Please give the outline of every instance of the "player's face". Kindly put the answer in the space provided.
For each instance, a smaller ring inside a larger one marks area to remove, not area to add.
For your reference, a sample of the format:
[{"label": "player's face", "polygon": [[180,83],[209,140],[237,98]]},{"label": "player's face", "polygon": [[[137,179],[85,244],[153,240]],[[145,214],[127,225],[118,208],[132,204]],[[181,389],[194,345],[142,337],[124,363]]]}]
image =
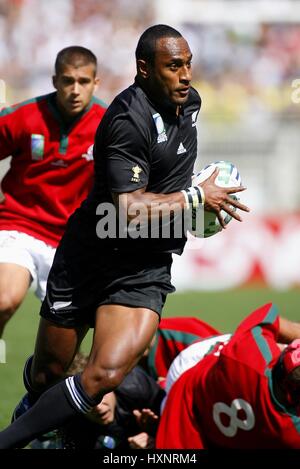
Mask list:
[{"label": "player's face", "polygon": [[88,414],[90,419],[99,424],[103,425],[107,425],[113,422],[115,417],[116,397],[113,391],[109,393],[105,394],[100,404],[93,408],[93,410]]},{"label": "player's face", "polygon": [[93,94],[99,82],[99,78],[95,77],[95,68],[93,64],[89,64],[84,66],[75,67],[75,66],[66,64],[62,70],[58,74],[53,77],[53,84],[57,91],[57,104],[62,113],[67,117],[72,118],[81,113],[89,104]]},{"label": "player's face", "polygon": [[192,55],[188,44],[184,38],[160,38],[156,44],[156,52],[154,65],[150,67],[149,78],[150,91],[154,93],[154,97],[159,99],[166,100],[176,105],[181,105],[187,101],[189,92],[190,84],[192,78],[191,67],[191,63]]}]

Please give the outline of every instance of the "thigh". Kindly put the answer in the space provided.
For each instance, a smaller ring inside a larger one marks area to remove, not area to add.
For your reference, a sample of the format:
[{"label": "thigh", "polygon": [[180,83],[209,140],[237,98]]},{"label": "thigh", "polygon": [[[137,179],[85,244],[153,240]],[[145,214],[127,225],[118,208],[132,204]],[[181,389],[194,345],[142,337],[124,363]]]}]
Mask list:
[{"label": "thigh", "polygon": [[29,271],[31,276],[31,280],[36,278],[36,269],[35,262],[32,256],[31,251],[31,246],[32,242],[36,241],[34,238],[24,233],[12,230],[13,231],[5,230],[0,230],[0,263],[10,264],[15,265],[21,266]]},{"label": "thigh", "polygon": [[128,307],[120,305],[104,305],[98,308],[96,315],[95,329],[92,348],[89,363],[98,366],[103,369],[109,369],[120,370],[126,374],[137,362],[149,344],[157,328],[159,320],[159,315],[152,310],[145,308],[135,307]]},{"label": "thigh", "polygon": [[27,268],[16,264],[6,263],[0,261],[0,304],[10,304],[16,308],[17,308],[24,298],[30,285],[31,281],[31,277],[30,273]]},{"label": "thigh", "polygon": [[31,378],[33,387],[39,390],[46,388],[54,384],[63,378],[65,374],[72,362],[88,329],[88,325],[72,328],[66,328],[55,324],[41,317],[37,336],[34,354],[31,370]]}]

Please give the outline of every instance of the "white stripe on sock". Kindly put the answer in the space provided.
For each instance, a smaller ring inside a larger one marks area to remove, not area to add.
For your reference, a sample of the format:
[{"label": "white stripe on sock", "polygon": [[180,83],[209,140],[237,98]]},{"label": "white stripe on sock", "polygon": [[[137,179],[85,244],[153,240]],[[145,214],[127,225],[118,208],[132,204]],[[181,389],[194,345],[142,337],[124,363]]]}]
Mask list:
[{"label": "white stripe on sock", "polygon": [[65,381],[71,397],[73,401],[79,410],[83,413],[88,413],[92,408],[92,406],[87,403],[84,399],[83,397],[78,391],[74,382],[74,376],[67,378]]}]

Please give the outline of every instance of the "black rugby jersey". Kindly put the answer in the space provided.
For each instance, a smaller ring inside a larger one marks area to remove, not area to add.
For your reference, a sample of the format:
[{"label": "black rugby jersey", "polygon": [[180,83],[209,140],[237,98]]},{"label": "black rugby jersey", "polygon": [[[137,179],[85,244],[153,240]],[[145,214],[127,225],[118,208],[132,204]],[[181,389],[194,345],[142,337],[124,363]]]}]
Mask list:
[{"label": "black rugby jersey", "polygon": [[[97,130],[94,148],[95,172],[95,181],[93,190],[81,208],[90,213],[95,213],[96,207],[103,202],[112,202],[112,193],[121,193],[130,192],[146,187],[146,192],[161,193],[168,193],[177,192],[190,186],[193,169],[197,153],[197,134],[196,123],[201,104],[200,96],[195,89],[191,88],[187,102],[180,108],[180,112],[177,117],[175,105],[167,106],[153,102],[136,82],[118,95],[109,107]],[[137,239],[125,238],[112,240],[113,246],[125,249],[137,249],[146,247],[156,251],[181,253],[186,240],[185,236],[176,239],[172,236],[168,239]]]}]

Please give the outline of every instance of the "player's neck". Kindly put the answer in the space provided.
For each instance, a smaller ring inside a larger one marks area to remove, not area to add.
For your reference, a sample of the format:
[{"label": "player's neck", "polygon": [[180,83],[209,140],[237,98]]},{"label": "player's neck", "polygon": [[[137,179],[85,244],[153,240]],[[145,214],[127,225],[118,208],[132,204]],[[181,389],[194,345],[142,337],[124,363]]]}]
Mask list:
[{"label": "player's neck", "polygon": [[70,125],[80,117],[85,111],[86,110],[84,110],[79,113],[75,115],[71,115],[66,112],[66,111],[57,99],[56,97],[55,101],[55,105],[60,117],[64,123],[68,126]]}]

